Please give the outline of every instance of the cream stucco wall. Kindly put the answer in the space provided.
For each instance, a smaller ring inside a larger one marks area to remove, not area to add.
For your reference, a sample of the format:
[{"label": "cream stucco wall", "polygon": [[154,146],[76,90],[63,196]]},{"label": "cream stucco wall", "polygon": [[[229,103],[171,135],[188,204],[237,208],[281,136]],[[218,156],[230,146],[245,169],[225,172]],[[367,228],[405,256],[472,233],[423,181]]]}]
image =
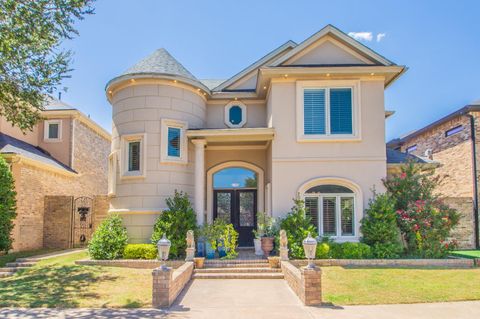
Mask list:
[{"label": "cream stucco wall", "polygon": [[[187,192],[193,203],[194,187],[194,146],[188,142],[188,164],[166,164],[160,162],[161,124],[162,119],[180,120],[188,123],[188,128],[200,128],[205,126],[206,112],[206,106],[204,98],[190,89],[172,83],[170,84],[143,84],[128,86],[115,93],[112,99],[113,132],[112,151],[117,152],[119,162],[116,181],[116,194],[111,200],[110,210],[120,212],[128,231],[131,242],[147,242],[150,237],[155,219],[162,210],[166,208],[165,200],[173,195],[175,190]],[[121,136],[131,134],[145,134],[146,142],[146,169],[144,177],[130,178],[123,178],[121,170],[123,157],[121,153]]]},{"label": "cream stucco wall", "polygon": [[379,191],[383,190],[381,179],[386,176],[384,109],[384,87],[382,81],[361,81],[360,86],[360,109],[361,141],[321,142],[312,142],[304,143],[296,141],[296,87],[295,80],[272,83],[267,117],[276,131],[276,135],[272,143],[272,167],[271,171],[273,216],[283,216],[289,211],[292,205],[292,198],[296,197],[299,189],[303,184],[312,179],[332,177],[350,181],[361,189],[363,207],[357,208],[357,214],[361,217],[371,195],[371,190],[373,186]]},{"label": "cream stucco wall", "polygon": [[[246,105],[247,113],[247,121],[244,127],[266,127],[266,107],[264,101],[241,101]],[[206,128],[229,128],[225,123],[225,105],[232,101],[227,100],[222,102],[215,101],[215,103],[211,102],[207,104],[207,119]]]}]

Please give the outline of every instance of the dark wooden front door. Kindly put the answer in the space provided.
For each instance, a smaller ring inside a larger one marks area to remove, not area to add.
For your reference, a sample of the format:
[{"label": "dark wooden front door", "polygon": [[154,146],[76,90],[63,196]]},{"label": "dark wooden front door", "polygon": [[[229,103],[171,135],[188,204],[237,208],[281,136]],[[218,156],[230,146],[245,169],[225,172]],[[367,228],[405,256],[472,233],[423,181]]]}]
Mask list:
[{"label": "dark wooden front door", "polygon": [[252,232],[256,227],[257,199],[257,190],[250,189],[246,190],[240,189],[229,189],[225,190],[214,190],[214,218],[223,218],[234,225],[235,230],[239,233],[239,238],[238,242],[240,247],[252,247],[254,237]]}]

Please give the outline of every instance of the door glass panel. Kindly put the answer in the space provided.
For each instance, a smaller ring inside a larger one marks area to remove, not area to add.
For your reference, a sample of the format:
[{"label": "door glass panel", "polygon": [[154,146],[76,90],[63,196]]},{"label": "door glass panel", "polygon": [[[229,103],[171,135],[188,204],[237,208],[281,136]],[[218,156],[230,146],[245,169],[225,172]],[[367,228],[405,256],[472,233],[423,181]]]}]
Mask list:
[{"label": "door glass panel", "polygon": [[254,225],[254,193],[252,192],[240,192],[239,195],[239,217],[240,226],[243,227],[253,227]]},{"label": "door glass panel", "polygon": [[217,218],[221,218],[228,222],[229,223],[231,223],[231,210],[232,194],[228,192],[218,192],[217,195]]},{"label": "door glass panel", "polygon": [[323,200],[323,235],[332,236],[336,236],[336,201],[336,197],[324,197]]}]

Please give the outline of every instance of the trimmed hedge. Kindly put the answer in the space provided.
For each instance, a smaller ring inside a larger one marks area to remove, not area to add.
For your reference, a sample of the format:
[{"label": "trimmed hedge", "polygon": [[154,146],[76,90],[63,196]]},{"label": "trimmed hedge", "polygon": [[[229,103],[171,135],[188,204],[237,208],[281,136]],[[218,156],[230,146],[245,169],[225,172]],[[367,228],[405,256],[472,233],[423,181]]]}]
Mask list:
[{"label": "trimmed hedge", "polygon": [[327,239],[325,239],[317,244],[316,257],[318,259],[368,259],[373,257],[371,247],[363,243],[350,242],[340,243],[336,243],[331,241]]},{"label": "trimmed hedge", "polygon": [[157,253],[158,251],[156,246],[152,244],[128,244],[125,248],[123,254],[123,258],[126,259],[156,259],[157,257]]}]

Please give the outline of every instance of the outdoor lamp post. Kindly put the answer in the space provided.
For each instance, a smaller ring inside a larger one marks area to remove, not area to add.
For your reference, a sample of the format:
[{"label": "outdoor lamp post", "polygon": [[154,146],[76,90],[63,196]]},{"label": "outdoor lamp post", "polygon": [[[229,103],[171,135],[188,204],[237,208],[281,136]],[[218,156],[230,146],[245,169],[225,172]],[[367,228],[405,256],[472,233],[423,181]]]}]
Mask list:
[{"label": "outdoor lamp post", "polygon": [[315,269],[315,266],[314,261],[316,252],[317,240],[314,238],[312,238],[310,233],[308,233],[308,237],[303,240],[303,246],[305,253],[305,255],[308,260],[308,264],[307,268],[310,269]]},{"label": "outdoor lamp post", "polygon": [[165,234],[163,234],[163,236],[157,243],[158,254],[159,258],[162,262],[162,269],[166,269],[166,261],[168,258],[169,252],[171,245],[171,241],[167,239]]}]

